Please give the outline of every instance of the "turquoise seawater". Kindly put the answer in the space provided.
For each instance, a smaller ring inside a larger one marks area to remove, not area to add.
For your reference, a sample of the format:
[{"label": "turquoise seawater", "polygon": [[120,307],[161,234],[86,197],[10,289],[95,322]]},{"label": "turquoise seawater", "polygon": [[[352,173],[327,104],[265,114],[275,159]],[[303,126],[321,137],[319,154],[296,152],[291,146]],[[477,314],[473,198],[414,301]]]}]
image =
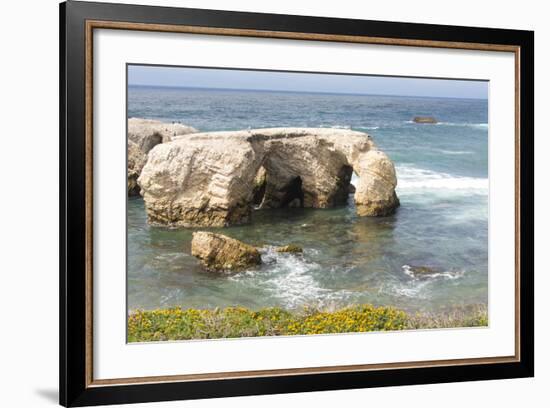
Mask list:
[{"label": "turquoise seawater", "polygon": [[[128,200],[128,305],[130,310],[173,306],[207,308],[239,305],[254,308],[269,306],[296,308],[306,305],[329,308],[359,303],[394,306],[408,310],[434,311],[460,305],[488,304],[488,100],[241,91],[140,87],[130,87],[128,93],[128,116],[181,122],[203,131],[290,126],[299,127],[342,127],[369,133],[380,148],[389,155],[396,165],[401,206],[393,216],[380,218],[356,217],[352,198],[348,205],[332,209],[290,209],[254,211],[251,224],[216,230],[256,246],[268,245],[263,254],[264,265],[235,274],[206,273],[190,253],[191,229],[172,229],[147,226],[143,199],[136,198]],[[305,248],[302,256],[274,253],[269,246],[297,243]],[[440,123],[434,125],[414,124],[411,119],[420,115],[435,116]],[[428,276],[419,278],[410,273],[412,267],[429,267],[434,271]]]}]

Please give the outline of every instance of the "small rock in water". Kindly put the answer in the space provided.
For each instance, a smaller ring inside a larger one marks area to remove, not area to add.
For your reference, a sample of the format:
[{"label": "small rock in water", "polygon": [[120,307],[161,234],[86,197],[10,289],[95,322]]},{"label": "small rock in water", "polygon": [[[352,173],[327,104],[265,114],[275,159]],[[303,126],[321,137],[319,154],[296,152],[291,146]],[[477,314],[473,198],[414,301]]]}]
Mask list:
[{"label": "small rock in water", "polygon": [[261,264],[261,256],[257,249],[238,240],[225,236],[225,235],[202,231],[192,233],[191,251],[192,255],[200,259],[202,264],[209,270],[221,271],[222,270],[241,270],[253,266]]},{"label": "small rock in water", "polygon": [[427,124],[436,124],[437,122],[437,121],[434,117],[428,116],[417,116],[412,120],[416,123]]},{"label": "small rock in water", "polygon": [[459,278],[463,275],[463,271],[446,271],[438,268],[427,266],[417,266],[403,265],[402,268],[405,274],[409,276],[414,279],[427,280],[425,279],[441,278],[454,279]]},{"label": "small rock in water", "polygon": [[426,266],[417,266],[403,265],[403,271],[408,275],[413,278],[426,279],[440,273],[440,271],[434,268]]},{"label": "small rock in water", "polygon": [[276,248],[276,252],[295,253],[301,253],[303,252],[303,248],[297,245],[293,244],[289,244],[284,246],[278,247]]}]

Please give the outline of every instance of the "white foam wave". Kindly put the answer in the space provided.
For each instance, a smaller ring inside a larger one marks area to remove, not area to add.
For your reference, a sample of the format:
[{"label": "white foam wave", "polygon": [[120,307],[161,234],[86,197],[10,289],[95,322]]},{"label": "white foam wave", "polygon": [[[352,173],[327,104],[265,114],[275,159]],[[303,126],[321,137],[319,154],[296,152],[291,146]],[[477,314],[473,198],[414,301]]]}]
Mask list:
[{"label": "white foam wave", "polygon": [[423,281],[418,284],[412,285],[393,285],[385,286],[381,287],[380,291],[383,292],[391,293],[395,294],[399,296],[403,296],[411,298],[421,299],[425,299],[427,298],[426,294],[422,293],[423,289],[429,284],[429,281]]},{"label": "white foam wave", "polygon": [[[488,123],[466,123],[446,122],[438,122],[434,124],[431,125],[456,126],[468,127],[479,128],[488,128]],[[408,120],[404,123],[411,124],[418,124],[412,120]]]},{"label": "white foam wave", "polygon": [[[334,129],[344,129],[348,130],[352,129],[352,126],[348,125],[325,125],[320,127],[326,127]],[[358,126],[353,128],[360,130],[375,130],[381,128],[378,126]]]},{"label": "white foam wave", "polygon": [[437,150],[438,152],[449,155],[466,155],[473,154],[473,152],[471,151],[456,151],[440,149],[441,150]]},{"label": "white foam wave", "polygon": [[428,273],[424,273],[420,276],[415,274],[411,266],[407,265],[402,265],[402,271],[411,278],[405,282],[388,282],[382,285],[379,290],[380,292],[393,294],[400,296],[417,299],[425,299],[429,298],[432,285],[436,282],[442,279],[447,280],[455,280],[461,278],[464,274],[463,270],[455,272],[447,271]]},{"label": "white foam wave", "polygon": [[254,284],[261,287],[268,292],[279,299],[288,308],[295,308],[304,305],[321,305],[333,298],[336,294],[330,290],[322,287],[314,277],[314,271],[321,267],[317,264],[306,260],[304,256],[295,254],[283,253],[276,252],[274,247],[266,247],[261,250],[262,260],[267,268],[244,271],[231,277],[230,279],[245,283],[249,283],[250,279],[257,275],[261,275],[261,280],[255,280]]},{"label": "white foam wave", "polygon": [[435,124],[437,125],[452,126],[460,126],[478,128],[483,128],[487,129],[488,127],[488,123],[464,123],[444,122],[439,122]]},{"label": "white foam wave", "polygon": [[408,194],[421,193],[430,190],[452,191],[460,193],[477,194],[487,194],[489,185],[487,178],[480,178],[459,176],[455,176],[445,173],[428,170],[405,165],[396,166],[397,178],[398,182],[397,189],[400,194]]}]

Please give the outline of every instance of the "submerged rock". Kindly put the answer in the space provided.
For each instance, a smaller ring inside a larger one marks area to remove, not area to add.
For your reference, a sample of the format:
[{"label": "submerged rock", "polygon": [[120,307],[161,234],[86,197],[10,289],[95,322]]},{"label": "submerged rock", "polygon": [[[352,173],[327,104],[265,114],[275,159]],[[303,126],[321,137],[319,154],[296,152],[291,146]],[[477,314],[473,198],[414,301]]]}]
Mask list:
[{"label": "submerged rock", "polygon": [[289,244],[284,246],[278,247],[276,248],[276,252],[287,253],[301,253],[303,252],[303,248],[297,245],[293,244]]},{"label": "submerged rock", "polygon": [[439,273],[440,271],[432,267],[426,266],[418,266],[404,265],[403,268],[404,272],[408,275],[415,278],[427,277],[434,274]]},{"label": "submerged rock", "polygon": [[347,203],[352,172],[356,172],[360,179],[354,194],[358,215],[378,216],[391,214],[399,204],[395,191],[397,181],[393,164],[385,154],[377,149],[368,134],[345,129],[307,128],[276,128],[266,129],[192,134],[155,147],[151,152],[138,180],[142,190],[149,222],[156,224],[190,227],[203,226],[225,226],[248,222],[254,205],[262,209],[292,207],[315,208],[329,208]]},{"label": "submerged rock", "polygon": [[127,164],[128,196],[139,195],[140,189],[137,180],[147,160],[147,155],[150,150],[158,144],[170,141],[174,138],[187,134],[198,132],[194,128],[177,123],[164,123],[160,121],[136,118],[130,118],[128,121],[128,162]]},{"label": "submerged rock", "polygon": [[439,268],[428,266],[423,266],[419,265],[415,266],[407,265],[403,265],[402,268],[405,274],[409,276],[414,279],[423,280],[437,278],[441,278],[454,279],[459,278],[463,275],[463,271],[446,271]]},{"label": "submerged rock", "polygon": [[416,123],[427,124],[436,124],[437,122],[437,121],[434,117],[428,116],[417,116],[412,120]]},{"label": "submerged rock", "polygon": [[191,244],[191,251],[192,255],[200,259],[202,264],[209,270],[239,270],[261,264],[261,259],[260,254],[257,249],[240,241],[221,234],[217,234],[209,232],[200,231],[194,232]]}]

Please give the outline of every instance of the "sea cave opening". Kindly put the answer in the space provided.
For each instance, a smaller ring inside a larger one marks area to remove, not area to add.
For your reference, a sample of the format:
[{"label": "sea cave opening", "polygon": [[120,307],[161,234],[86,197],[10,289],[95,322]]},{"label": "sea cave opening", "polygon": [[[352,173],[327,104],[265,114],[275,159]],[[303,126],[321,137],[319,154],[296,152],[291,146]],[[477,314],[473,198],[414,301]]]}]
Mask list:
[{"label": "sea cave opening", "polygon": [[252,204],[255,209],[266,208],[304,208],[304,198],[305,194],[303,188],[303,182],[300,176],[292,177],[283,184],[274,185],[269,183],[270,175],[262,165],[258,170],[253,182],[252,197]]},{"label": "sea cave opening", "polygon": [[345,205],[349,204],[349,195],[355,192],[355,188],[352,182],[353,177],[354,173],[354,169],[348,165],[343,165],[338,174],[338,180],[336,189],[332,198],[332,202],[334,206]]},{"label": "sea cave opening", "polygon": [[281,189],[282,196],[280,202],[280,208],[304,208],[304,193],[302,187],[302,180],[300,176],[298,176],[290,180],[290,181],[286,186]]},{"label": "sea cave opening", "polygon": [[307,189],[300,174],[287,178],[283,183],[279,173],[272,174],[263,165],[259,168],[254,179],[251,197],[251,204],[254,209],[283,208],[328,208],[349,205],[353,197],[349,197],[355,193],[355,187],[358,181],[358,177],[352,166],[346,164],[339,169],[333,176],[332,180],[333,184],[331,190],[328,194],[323,195],[311,187],[311,184]]}]

